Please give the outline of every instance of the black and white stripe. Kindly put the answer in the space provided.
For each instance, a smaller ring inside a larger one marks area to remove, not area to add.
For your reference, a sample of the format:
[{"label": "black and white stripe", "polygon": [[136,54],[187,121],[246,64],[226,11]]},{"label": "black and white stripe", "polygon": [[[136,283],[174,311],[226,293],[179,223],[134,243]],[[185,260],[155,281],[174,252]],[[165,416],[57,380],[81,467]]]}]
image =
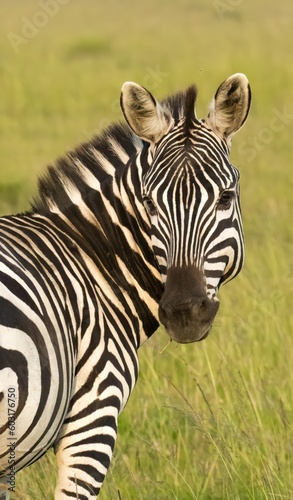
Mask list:
[{"label": "black and white stripe", "polygon": [[7,440],[7,398],[9,386],[16,389],[16,469],[21,469],[39,458],[49,447],[54,446],[59,470],[55,499],[78,498],[83,500],[96,498],[109,466],[116,437],[118,416],[128,399],[138,376],[137,348],[158,328],[160,318],[171,338],[180,342],[191,342],[206,337],[218,308],[217,292],[220,285],[233,278],[240,271],[243,261],[243,238],[239,202],[238,171],[229,161],[230,138],[245,121],[249,109],[250,93],[246,76],[236,73],[219,87],[206,120],[198,120],[193,112],[197,92],[193,87],[166,100],[159,104],[147,90],[133,83],[124,83],[121,99],[122,109],[129,126],[113,125],[100,136],[81,146],[48,168],[46,176],[40,180],[38,195],[29,213],[0,218],[0,473],[5,481],[9,470]]}]

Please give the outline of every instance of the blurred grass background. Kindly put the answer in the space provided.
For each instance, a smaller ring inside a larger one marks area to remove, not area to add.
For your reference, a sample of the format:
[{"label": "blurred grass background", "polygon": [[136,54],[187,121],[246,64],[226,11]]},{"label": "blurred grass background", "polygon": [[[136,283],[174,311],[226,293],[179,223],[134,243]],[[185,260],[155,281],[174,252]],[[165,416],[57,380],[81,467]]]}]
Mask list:
[{"label": "blurred grass background", "polygon": [[[237,71],[247,73],[254,97],[249,120],[234,141],[231,160],[240,168],[243,218],[246,238],[246,265],[240,276],[220,292],[221,307],[211,336],[202,344],[185,346],[170,345],[164,350],[168,340],[165,332],[159,331],[140,351],[141,370],[138,384],[120,419],[119,435],[113,461],[101,494],[100,499],[147,500],[292,499],[293,416],[291,363],[293,351],[292,318],[293,258],[292,245],[292,135],[293,129],[292,2],[267,0],[161,0],[144,2],[109,0],[105,2],[86,0],[70,0],[62,6],[57,0],[1,0],[0,66],[0,144],[1,160],[0,191],[0,213],[4,214],[26,210],[36,189],[36,180],[50,161],[100,130],[112,121],[122,119],[119,104],[120,87],[125,80],[133,80],[145,86],[159,98],[196,82],[199,89],[198,117],[205,116],[208,104],[220,82]],[[56,470],[53,453],[49,454],[17,476],[17,498],[38,499],[53,499]]]}]

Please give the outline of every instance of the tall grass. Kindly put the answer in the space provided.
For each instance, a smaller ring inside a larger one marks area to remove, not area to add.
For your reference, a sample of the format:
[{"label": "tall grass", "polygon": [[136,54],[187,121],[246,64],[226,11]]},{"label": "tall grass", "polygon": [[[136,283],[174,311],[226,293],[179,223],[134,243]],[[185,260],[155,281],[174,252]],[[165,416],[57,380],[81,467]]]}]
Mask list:
[{"label": "tall grass", "polygon": [[[204,116],[208,103],[221,80],[237,71],[246,72],[251,82],[254,97],[249,122],[234,140],[231,160],[240,168],[243,217],[246,237],[246,266],[240,276],[221,291],[221,307],[211,336],[202,343],[186,346],[168,345],[167,335],[160,329],[140,351],[140,378],[127,406],[119,419],[119,434],[113,460],[100,496],[102,500],[167,499],[234,500],[293,499],[292,371],[289,367],[293,352],[292,317],[293,256],[292,247],[292,93],[293,71],[291,61],[292,36],[291,32],[292,4],[289,0],[277,3],[272,0],[207,2],[200,0],[134,2],[133,0],[100,2],[73,0],[66,5],[16,54],[7,37],[8,32],[21,33],[23,15],[30,20],[41,5],[32,0],[10,2],[3,0],[0,72],[0,148],[1,154],[0,213],[25,210],[36,188],[36,178],[47,163],[76,143],[89,138],[112,120],[121,118],[118,101],[120,85],[126,80],[134,80],[146,86],[160,98],[195,81],[199,86],[198,115]],[[17,498],[52,499],[57,472],[53,452],[17,475]],[[281,114],[283,118],[274,130],[272,119]],[[220,4],[226,6],[223,13],[217,9]]]}]

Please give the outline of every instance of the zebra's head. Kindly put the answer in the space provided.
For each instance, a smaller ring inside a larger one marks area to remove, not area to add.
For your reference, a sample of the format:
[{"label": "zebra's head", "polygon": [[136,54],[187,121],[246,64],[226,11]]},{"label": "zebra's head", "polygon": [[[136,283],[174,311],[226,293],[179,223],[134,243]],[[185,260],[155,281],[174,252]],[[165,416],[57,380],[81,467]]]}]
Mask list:
[{"label": "zebra's head", "polygon": [[238,73],[230,77],[220,85],[212,102],[206,119],[199,120],[195,113],[196,88],[192,87],[160,103],[144,88],[128,81],[122,87],[121,104],[124,115],[131,129],[146,143],[138,159],[141,166],[142,197],[151,222],[152,245],[160,268],[165,288],[159,304],[159,319],[166,329],[171,339],[181,343],[203,340],[208,334],[219,306],[217,295],[220,285],[234,278],[242,268],[244,256],[243,235],[239,198],[239,172],[229,159],[231,138],[246,121],[250,105],[250,87],[245,75]]}]

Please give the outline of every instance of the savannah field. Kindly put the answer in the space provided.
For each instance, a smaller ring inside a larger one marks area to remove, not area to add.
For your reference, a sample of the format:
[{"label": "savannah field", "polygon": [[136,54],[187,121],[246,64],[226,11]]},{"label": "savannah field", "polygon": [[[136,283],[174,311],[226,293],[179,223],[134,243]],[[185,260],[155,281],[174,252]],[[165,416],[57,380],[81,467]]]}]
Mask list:
[{"label": "savannah field", "polygon": [[[140,349],[140,377],[131,398],[119,421],[119,435],[112,463],[99,498],[103,500],[293,500],[293,311],[293,202],[292,146],[293,128],[292,0],[257,0],[149,0],[145,2],[130,0],[42,0],[2,0],[0,27],[0,214],[27,210],[37,188],[37,176],[44,172],[47,164],[79,143],[88,139],[112,121],[122,119],[119,104],[120,87],[125,80],[133,80],[145,86],[159,98],[196,83],[199,90],[197,109],[199,117],[204,117],[209,103],[219,83],[234,72],[244,72],[250,80],[253,98],[250,116],[245,126],[234,139],[231,158],[241,171],[241,199],[246,242],[246,262],[242,273],[220,291],[221,306],[211,335],[202,343],[183,346],[168,343],[167,334],[161,329]],[[14,499],[53,500],[56,469],[53,453],[49,452],[37,463],[17,475]]]}]

